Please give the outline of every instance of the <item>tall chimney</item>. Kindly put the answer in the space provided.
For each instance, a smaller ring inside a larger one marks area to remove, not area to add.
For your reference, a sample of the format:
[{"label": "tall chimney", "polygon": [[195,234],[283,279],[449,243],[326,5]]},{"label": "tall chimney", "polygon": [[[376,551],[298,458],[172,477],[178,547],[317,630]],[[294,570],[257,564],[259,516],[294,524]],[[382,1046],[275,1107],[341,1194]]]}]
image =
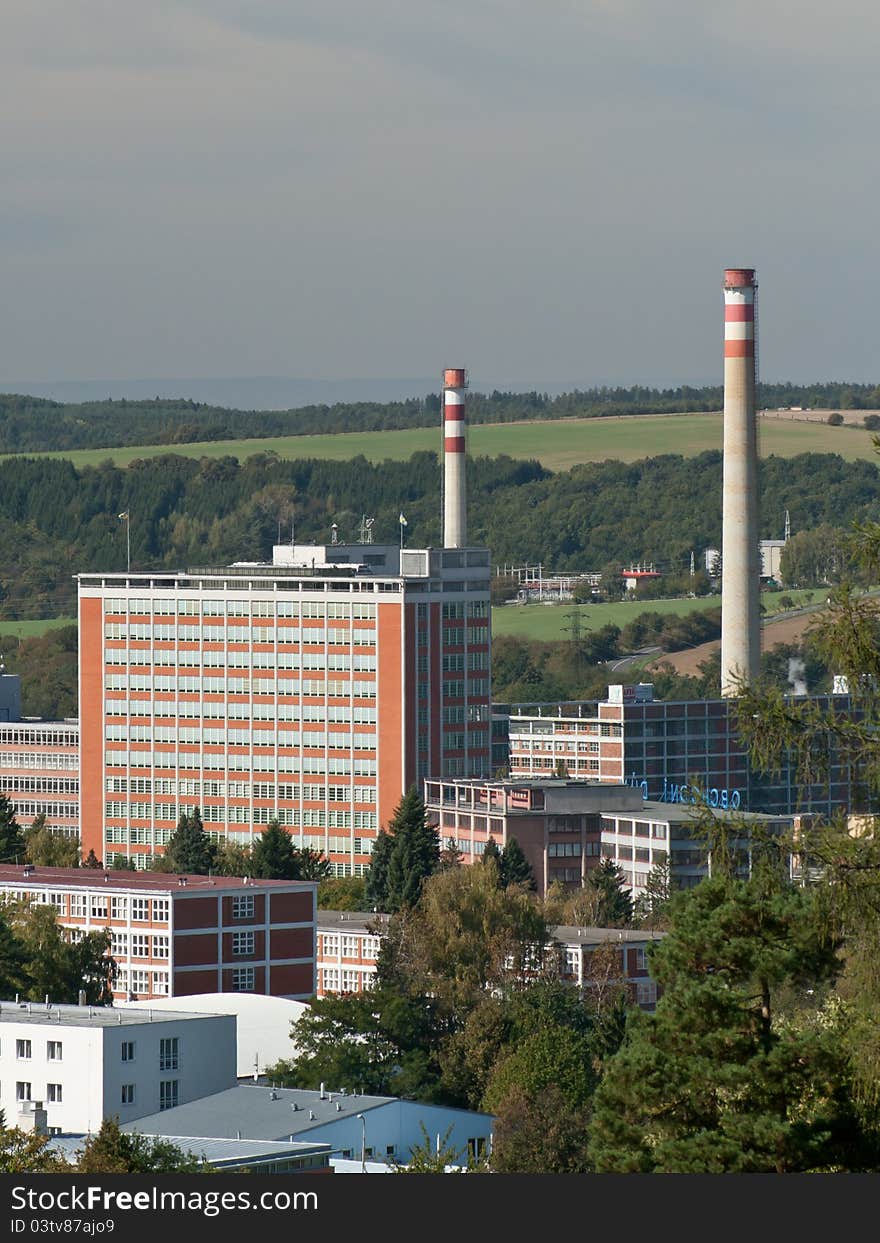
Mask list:
[{"label": "tall chimney", "polygon": [[760,650],[758,506],[758,464],[756,414],[755,319],[757,282],[754,269],[727,269],[723,277],[725,306],[722,580],[721,689],[723,696],[737,695],[738,679],[745,684],[754,681],[759,674]]},{"label": "tall chimney", "polygon": [[467,386],[466,372],[464,368],[447,368],[444,373],[444,548],[462,548],[467,542],[466,519],[466,491],[465,468],[466,455],[465,390]]}]

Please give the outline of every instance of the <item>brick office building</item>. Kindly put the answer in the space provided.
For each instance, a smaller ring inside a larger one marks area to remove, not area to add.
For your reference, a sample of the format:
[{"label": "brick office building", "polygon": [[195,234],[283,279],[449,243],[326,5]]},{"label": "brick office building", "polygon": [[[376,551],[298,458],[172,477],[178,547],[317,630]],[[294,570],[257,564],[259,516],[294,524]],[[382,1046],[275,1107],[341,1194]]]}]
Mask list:
[{"label": "brick office building", "polygon": [[270,820],[277,819],[301,845],[324,852],[338,875],[363,875],[369,866],[373,842],[408,786],[432,773],[462,776],[489,773],[490,685],[489,552],[479,548],[415,549],[363,544],[276,547],[272,564],[238,565],[179,573],[79,575],[82,846],[104,860],[119,852],[144,868],[169,840],[181,814],[199,807],[207,830],[216,839],[250,845]]},{"label": "brick office building", "polygon": [[306,1000],[315,993],[315,941],[316,883],[122,872],[87,869],[0,865],[0,898],[53,905],[59,922],[74,939],[88,932],[110,929],[113,939],[110,951],[120,968],[114,995],[120,999],[177,996],[208,992],[253,992]]}]

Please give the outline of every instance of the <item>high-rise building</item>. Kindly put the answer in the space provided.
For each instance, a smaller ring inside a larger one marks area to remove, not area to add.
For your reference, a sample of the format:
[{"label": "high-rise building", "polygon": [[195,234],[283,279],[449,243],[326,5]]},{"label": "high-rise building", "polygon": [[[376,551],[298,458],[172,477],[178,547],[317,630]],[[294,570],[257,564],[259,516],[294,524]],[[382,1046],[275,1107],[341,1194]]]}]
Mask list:
[{"label": "high-rise building", "polygon": [[79,575],[81,802],[82,848],[112,863],[114,854],[129,856],[142,868],[166,845],[181,815],[199,808],[206,830],[218,840],[250,845],[272,819],[289,830],[298,844],[325,852],[338,876],[365,873],[375,837],[408,787],[430,776],[487,776],[490,770],[490,562],[487,548],[418,549],[367,543],[275,547],[272,564],[251,563],[173,573],[83,574]]}]

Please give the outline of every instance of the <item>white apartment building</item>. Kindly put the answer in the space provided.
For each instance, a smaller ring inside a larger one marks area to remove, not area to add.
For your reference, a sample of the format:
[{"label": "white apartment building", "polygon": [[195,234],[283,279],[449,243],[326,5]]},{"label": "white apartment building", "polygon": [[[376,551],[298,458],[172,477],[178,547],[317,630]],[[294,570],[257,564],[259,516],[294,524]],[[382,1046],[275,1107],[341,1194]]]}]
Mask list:
[{"label": "white apartment building", "polygon": [[162,1011],[142,1011],[2,1001],[0,1005],[0,1104],[9,1126],[20,1125],[27,1130],[38,1102],[46,1109],[49,1134],[97,1132],[103,1119],[117,1116],[123,1124],[229,1088],[236,1083],[236,1021],[233,1015],[199,1015]]}]

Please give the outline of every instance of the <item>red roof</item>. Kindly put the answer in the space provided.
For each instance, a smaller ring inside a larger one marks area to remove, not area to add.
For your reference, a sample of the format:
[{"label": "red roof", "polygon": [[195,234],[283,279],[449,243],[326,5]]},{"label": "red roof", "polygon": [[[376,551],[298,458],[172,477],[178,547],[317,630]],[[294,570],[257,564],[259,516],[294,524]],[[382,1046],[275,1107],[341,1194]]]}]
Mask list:
[{"label": "red roof", "polygon": [[0,864],[0,885],[42,884],[67,886],[119,888],[152,891],[211,890],[222,889],[226,890],[279,888],[298,889],[315,887],[316,882],[304,881],[271,880],[248,878],[247,883],[241,877],[187,874],[182,877],[174,873],[142,872],[81,868],[71,868]]}]

